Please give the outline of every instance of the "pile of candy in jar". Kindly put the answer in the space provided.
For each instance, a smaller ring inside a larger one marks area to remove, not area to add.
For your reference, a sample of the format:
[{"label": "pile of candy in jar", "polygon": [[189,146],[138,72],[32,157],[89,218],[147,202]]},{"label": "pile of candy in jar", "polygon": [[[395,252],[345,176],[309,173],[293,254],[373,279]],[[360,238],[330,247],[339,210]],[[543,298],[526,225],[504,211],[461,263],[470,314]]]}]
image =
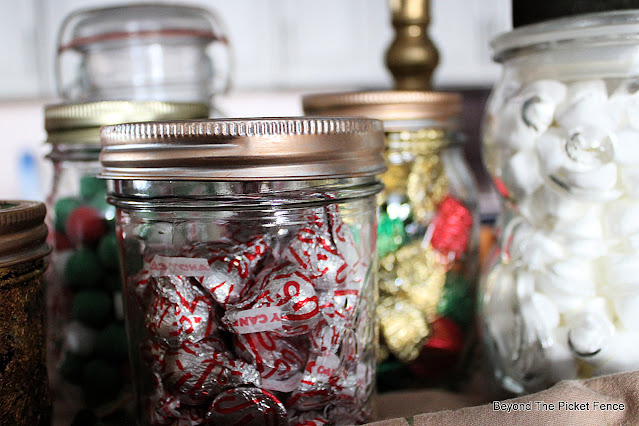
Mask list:
[{"label": "pile of candy in jar", "polygon": [[150,424],[172,424],[178,421],[232,425],[312,425],[361,423],[370,418],[370,400],[374,386],[375,355],[374,350],[374,285],[369,258],[361,254],[351,230],[343,223],[337,205],[332,204],[307,211],[305,223],[293,228],[272,229],[265,234],[244,238],[248,225],[226,234],[216,241],[191,243],[177,249],[171,244],[171,256],[166,255],[167,245],[159,244],[153,238],[166,223],[139,224],[143,260],[142,271],[128,277],[129,318],[140,330],[140,350],[150,385],[142,390],[144,416]]},{"label": "pile of candy in jar", "polygon": [[500,350],[502,359],[513,359],[530,376],[543,375],[544,385],[563,379],[635,370],[639,368],[639,170],[639,99],[636,80],[585,80],[566,82],[547,79],[532,81],[510,93],[499,93],[494,97],[501,104],[490,105],[485,138],[485,159],[504,198],[511,200],[512,218],[503,228],[501,260],[492,269],[486,280],[487,285],[517,299],[518,309],[508,310],[504,297],[492,297],[483,310],[485,326]]},{"label": "pile of candy in jar", "polygon": [[[435,149],[429,154],[418,155],[413,161],[397,163],[388,162],[388,170],[382,177],[387,189],[382,195],[378,228],[378,254],[380,261],[380,300],[377,311],[380,328],[381,360],[394,358],[409,368],[411,374],[421,380],[448,380],[460,372],[458,368],[472,328],[470,324],[474,315],[474,277],[477,272],[473,244],[473,216],[468,206],[450,192],[451,188],[439,151]],[[390,364],[380,366],[380,374],[388,370],[394,378],[384,387],[395,388],[397,370]]]},{"label": "pile of candy in jar", "polygon": [[[126,332],[124,326],[122,289],[115,235],[113,228],[113,207],[106,204],[106,182],[93,176],[80,177],[80,190],[78,196],[60,198],[54,203],[52,242],[56,249],[52,257],[53,266],[50,270],[59,276],[48,283],[50,296],[48,332],[53,343],[50,348],[55,367],[54,383],[64,380],[65,395],[56,396],[68,400],[75,410],[82,404],[93,408],[116,399],[130,380]],[[62,287],[57,291],[52,290],[53,285]]]}]

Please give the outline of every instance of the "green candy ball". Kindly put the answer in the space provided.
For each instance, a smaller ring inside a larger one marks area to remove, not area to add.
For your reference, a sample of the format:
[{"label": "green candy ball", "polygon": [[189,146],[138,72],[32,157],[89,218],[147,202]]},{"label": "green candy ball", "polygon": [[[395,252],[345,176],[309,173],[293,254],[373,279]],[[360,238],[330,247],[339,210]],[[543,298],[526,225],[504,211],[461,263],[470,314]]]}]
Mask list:
[{"label": "green candy ball", "polygon": [[473,310],[474,302],[472,296],[470,285],[460,274],[453,272],[448,272],[442,294],[438,302],[437,313],[441,316],[448,317],[462,327],[467,326],[470,322],[473,315]]},{"label": "green candy ball", "polygon": [[107,202],[104,194],[98,194],[89,200],[89,205],[93,207],[100,212],[101,212],[102,216],[106,219],[110,229],[114,228],[115,207]]},{"label": "green candy ball", "polygon": [[98,178],[94,176],[85,176],[80,179],[80,193],[83,199],[88,201],[97,196],[101,196],[103,199],[106,194],[107,190],[107,186],[106,181]]},{"label": "green candy ball", "polygon": [[101,359],[93,359],[86,364],[83,369],[83,377],[82,384],[87,402],[91,405],[104,402],[115,397],[118,393],[122,385],[122,379],[119,370],[108,362]]},{"label": "green candy ball", "polygon": [[80,321],[84,324],[93,327],[100,327],[105,325],[111,320],[112,304],[111,296],[106,292],[98,290],[82,290],[75,295],[72,301],[71,308],[71,313],[74,318]]},{"label": "green candy ball", "polygon": [[54,207],[55,223],[55,228],[58,232],[65,233],[65,228],[67,220],[72,211],[81,206],[81,202],[76,198],[72,197],[60,198],[56,203]]},{"label": "green candy ball", "polygon": [[65,268],[65,275],[68,286],[74,289],[87,288],[93,288],[98,286],[102,279],[103,275],[103,271],[97,256],[94,252],[88,249],[82,249],[76,251],[69,256]]},{"label": "green candy ball", "polygon": [[101,240],[98,246],[97,251],[99,259],[102,265],[108,269],[117,270],[119,266],[119,262],[118,255],[116,239],[115,234],[111,233],[107,233]]},{"label": "green candy ball", "polygon": [[87,359],[86,357],[77,355],[67,351],[58,367],[58,372],[64,380],[72,384],[82,384],[84,366],[86,365]]},{"label": "green candy ball", "polygon": [[378,257],[382,258],[398,249],[407,242],[408,238],[403,221],[400,219],[391,219],[386,212],[380,212],[377,234],[377,247]]},{"label": "green candy ball", "polygon": [[114,292],[122,291],[123,289],[122,281],[120,275],[115,273],[110,273],[105,277],[104,282],[104,287],[107,291]]},{"label": "green candy ball", "polygon": [[112,323],[100,331],[96,339],[96,351],[102,355],[105,358],[111,361],[122,361],[127,359],[128,355],[127,335],[124,326],[116,323]]}]

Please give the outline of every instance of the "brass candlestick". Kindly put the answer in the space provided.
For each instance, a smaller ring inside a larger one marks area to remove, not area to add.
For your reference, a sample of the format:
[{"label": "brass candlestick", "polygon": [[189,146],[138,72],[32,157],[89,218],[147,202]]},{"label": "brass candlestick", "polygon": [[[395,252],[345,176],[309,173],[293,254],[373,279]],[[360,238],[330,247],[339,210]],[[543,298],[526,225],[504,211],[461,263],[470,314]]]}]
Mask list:
[{"label": "brass candlestick", "polygon": [[395,37],[386,53],[386,64],[393,76],[396,90],[430,90],[432,74],[439,61],[439,52],[428,36],[427,29],[430,22],[430,0],[388,0],[392,14],[392,23],[395,29]]}]

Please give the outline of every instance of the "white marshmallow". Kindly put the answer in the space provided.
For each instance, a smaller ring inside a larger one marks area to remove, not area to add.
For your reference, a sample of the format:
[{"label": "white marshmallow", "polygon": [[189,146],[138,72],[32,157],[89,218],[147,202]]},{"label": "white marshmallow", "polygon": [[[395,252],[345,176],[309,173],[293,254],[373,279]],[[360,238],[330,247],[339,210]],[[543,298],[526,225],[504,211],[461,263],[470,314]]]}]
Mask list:
[{"label": "white marshmallow", "polygon": [[535,142],[535,151],[538,157],[540,173],[544,175],[550,175],[554,173],[564,165],[567,161],[565,150],[565,146],[567,141],[567,135],[561,129],[551,128],[540,136]]},{"label": "white marshmallow", "polygon": [[548,266],[547,271],[539,272],[536,278],[536,291],[544,295],[553,301],[557,309],[561,313],[568,312],[577,309],[584,304],[587,299],[596,296],[596,286],[593,276],[592,266],[588,263],[574,259],[564,259]]},{"label": "white marshmallow", "polygon": [[65,346],[68,351],[78,355],[90,355],[95,347],[96,336],[96,332],[90,328],[85,326],[78,322],[74,321],[67,324],[65,331]]},{"label": "white marshmallow", "polygon": [[595,374],[600,375],[634,371],[639,370],[639,332],[621,331],[617,331],[614,336],[610,339],[608,345],[603,348],[600,354],[592,359],[588,359],[588,362],[597,366]]},{"label": "white marshmallow", "polygon": [[617,127],[629,125],[639,129],[639,93],[636,89],[636,81],[632,79],[620,85],[610,97],[608,102],[610,115],[616,119]]},{"label": "white marshmallow", "polygon": [[564,257],[564,250],[562,246],[551,238],[540,231],[536,231],[531,227],[526,224],[514,229],[510,246],[510,253],[511,257],[514,261],[519,262],[529,269],[535,271],[544,269],[546,265]]},{"label": "white marshmallow", "polygon": [[623,238],[633,234],[639,233],[639,200],[628,198],[622,198],[609,203],[605,206],[603,220],[606,233],[609,238]]},{"label": "white marshmallow", "polygon": [[568,86],[566,97],[565,101],[558,106],[556,111],[555,118],[557,122],[561,127],[570,132],[577,128],[587,125],[598,127],[607,132],[615,128],[616,121],[611,115],[608,109],[608,99],[606,86],[603,80],[589,80],[585,81],[578,81]]},{"label": "white marshmallow", "polygon": [[611,140],[613,148],[614,157],[614,161],[621,165],[628,165],[639,164],[639,130],[628,126],[617,130],[614,134],[614,136]]},{"label": "white marshmallow", "polygon": [[532,193],[543,184],[543,180],[539,172],[536,155],[531,151],[519,151],[508,160],[503,170],[503,180],[516,197],[520,198],[528,195]]},{"label": "white marshmallow", "polygon": [[[581,211],[581,216],[566,218],[559,218],[556,222],[553,230],[568,237],[574,237],[585,240],[596,239],[601,239],[603,236],[603,231],[602,218],[603,214],[601,206],[595,205],[591,205]],[[597,245],[601,245],[598,241]]]},{"label": "white marshmallow", "polygon": [[634,288],[635,283],[639,281],[639,253],[635,252],[609,252],[601,261],[603,268],[606,285],[605,286],[606,291],[610,291],[614,293]]},{"label": "white marshmallow", "polygon": [[493,116],[489,122],[487,134],[488,143],[490,143],[490,139],[494,139],[495,144],[504,149],[514,151],[531,148],[538,133],[534,128],[525,124],[522,118],[522,105],[521,100],[509,101],[500,111],[498,115]]},{"label": "white marshmallow", "polygon": [[612,297],[613,304],[616,312],[617,317],[624,329],[635,332],[639,332],[639,277],[636,285],[637,289],[634,294],[622,294]]},{"label": "white marshmallow", "polygon": [[594,309],[585,309],[577,314],[569,316],[566,320],[566,324],[568,329],[568,335],[569,345],[572,352],[579,357],[589,358],[594,356],[601,352],[606,346],[610,345],[610,340],[615,332],[615,328],[607,314],[596,308]]},{"label": "white marshmallow", "polygon": [[531,197],[528,197],[519,207],[527,217],[532,221],[533,225],[539,228],[549,228],[558,219],[568,220],[580,217],[590,206],[567,195],[565,192],[561,193],[553,187],[549,185],[542,185]]},{"label": "white marshmallow", "polygon": [[135,233],[144,237],[146,242],[153,245],[172,245],[173,235],[173,224],[166,222],[155,222],[151,224],[141,224]]},{"label": "white marshmallow", "polygon": [[556,106],[565,100],[567,92],[567,88],[565,84],[556,80],[544,79],[541,80],[537,80],[526,85],[521,91],[522,96],[526,98],[532,96],[537,96],[549,103],[553,104]]},{"label": "white marshmallow", "polygon": [[625,193],[635,198],[639,198],[639,167],[633,166],[626,166],[624,167],[619,167],[619,173],[621,185]]},{"label": "white marshmallow", "polygon": [[617,166],[613,163],[608,163],[591,170],[582,172],[565,170],[561,173],[560,178],[568,187],[568,190],[577,189],[577,192],[584,191],[590,192],[591,191],[608,191],[613,189],[617,182]]}]

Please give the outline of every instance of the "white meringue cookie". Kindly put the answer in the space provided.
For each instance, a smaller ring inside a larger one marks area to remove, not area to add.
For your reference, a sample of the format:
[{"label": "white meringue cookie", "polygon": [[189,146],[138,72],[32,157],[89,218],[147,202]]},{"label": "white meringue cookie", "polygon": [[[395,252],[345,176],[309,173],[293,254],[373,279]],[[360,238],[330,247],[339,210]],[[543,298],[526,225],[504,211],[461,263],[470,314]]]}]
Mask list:
[{"label": "white meringue cookie", "polygon": [[637,289],[634,294],[620,294],[611,296],[617,317],[625,330],[639,333],[639,277],[636,285]]}]

